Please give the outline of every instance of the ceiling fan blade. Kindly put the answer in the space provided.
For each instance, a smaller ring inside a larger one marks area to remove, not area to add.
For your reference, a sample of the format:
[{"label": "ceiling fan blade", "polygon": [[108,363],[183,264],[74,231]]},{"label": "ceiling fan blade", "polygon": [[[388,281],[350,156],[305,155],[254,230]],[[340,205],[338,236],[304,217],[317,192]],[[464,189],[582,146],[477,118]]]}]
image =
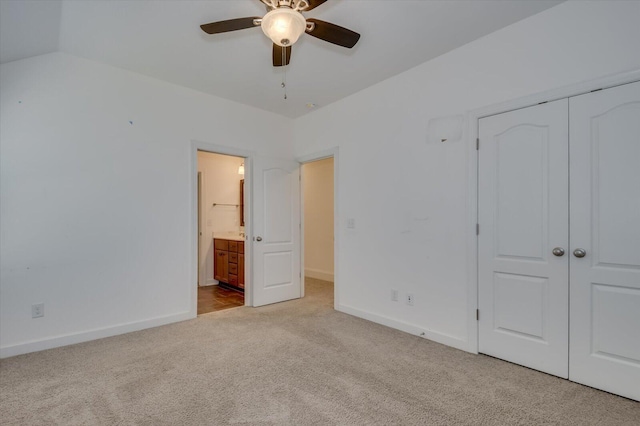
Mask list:
[{"label": "ceiling fan blade", "polygon": [[255,27],[258,26],[254,24],[254,19],[259,19],[262,17],[248,17],[244,18],[239,18],[205,24],[200,26],[203,31],[209,34],[215,34],[238,30]]},{"label": "ceiling fan blade", "polygon": [[316,19],[307,19],[307,23],[313,23],[314,27],[311,31],[307,31],[307,33],[315,37],[334,44],[348,48],[352,48],[358,41],[360,37],[360,34],[334,24]]},{"label": "ceiling fan blade", "polygon": [[309,2],[309,7],[302,12],[305,12],[311,10],[321,5],[327,1],[328,0],[307,0],[308,4]]},{"label": "ceiling fan blade", "polygon": [[[291,55],[291,50],[292,52],[291,46],[283,47],[279,46],[274,43],[272,51],[273,63],[273,67],[277,67],[289,64]],[[284,58],[285,62],[283,65],[283,48],[284,50]]]}]

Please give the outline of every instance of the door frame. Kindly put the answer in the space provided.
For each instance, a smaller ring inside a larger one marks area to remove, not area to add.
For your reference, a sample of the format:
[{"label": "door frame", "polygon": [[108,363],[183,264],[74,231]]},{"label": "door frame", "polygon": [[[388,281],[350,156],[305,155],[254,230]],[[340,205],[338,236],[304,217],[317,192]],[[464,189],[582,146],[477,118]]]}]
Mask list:
[{"label": "door frame", "polygon": [[468,337],[467,352],[479,354],[479,325],[477,317],[479,290],[478,265],[478,237],[476,233],[476,228],[478,224],[478,175],[479,169],[478,164],[479,158],[477,148],[477,144],[479,132],[479,120],[486,117],[544,103],[630,83],[640,80],[640,69],[611,75],[538,93],[468,111],[466,115],[468,128],[468,134],[466,155],[467,167],[467,241],[467,315]]},{"label": "door frame", "polygon": [[[339,242],[339,221],[338,217],[339,207],[339,147],[335,147],[295,158],[300,164],[301,180],[304,180],[302,165],[308,163],[329,158],[333,158],[333,172],[334,182],[333,186],[334,208],[334,225],[333,234],[334,240],[333,244],[334,248],[334,309],[338,310],[339,305],[339,258],[338,253],[340,245]],[[300,263],[302,274],[304,274],[304,228],[304,194],[301,183],[300,189],[301,193],[300,201],[301,205],[301,231],[300,235],[301,253]],[[305,291],[304,279],[301,279],[301,297],[304,297]]]},{"label": "door frame", "polygon": [[197,232],[198,242],[197,246],[198,248],[197,259],[198,266],[197,279],[198,286],[199,288],[204,281],[204,277],[206,270],[201,269],[201,259],[202,241],[202,237],[201,233],[204,228],[203,223],[204,214],[203,213],[203,191],[204,173],[196,170],[197,174],[197,200],[198,228]]},{"label": "door frame", "polygon": [[190,149],[190,164],[189,171],[190,193],[190,203],[191,241],[190,260],[191,278],[189,282],[190,306],[190,317],[197,318],[198,280],[198,202],[198,167],[197,152],[201,151],[244,158],[245,170],[245,187],[244,191],[245,213],[245,306],[252,306],[253,261],[251,252],[252,246],[252,241],[246,237],[252,234],[252,217],[251,213],[252,191],[252,179],[251,170],[252,160],[255,155],[252,151],[195,140],[191,140]]}]

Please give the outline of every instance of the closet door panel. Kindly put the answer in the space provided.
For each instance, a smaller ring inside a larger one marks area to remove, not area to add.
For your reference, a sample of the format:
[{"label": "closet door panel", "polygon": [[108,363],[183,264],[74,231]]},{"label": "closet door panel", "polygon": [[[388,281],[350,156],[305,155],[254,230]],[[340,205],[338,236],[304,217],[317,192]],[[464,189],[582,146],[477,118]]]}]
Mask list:
[{"label": "closet door panel", "polygon": [[479,310],[479,346],[480,352],[562,377],[568,377],[568,255],[558,256],[552,254],[554,247],[568,250],[568,99],[552,102],[481,119],[479,125],[480,142],[479,159]]},{"label": "closet door panel", "polygon": [[571,292],[570,307],[570,379],[581,383],[635,399],[640,399],[640,82],[570,98],[570,220],[571,250],[584,249],[585,257],[576,257],[572,252],[570,262]]}]

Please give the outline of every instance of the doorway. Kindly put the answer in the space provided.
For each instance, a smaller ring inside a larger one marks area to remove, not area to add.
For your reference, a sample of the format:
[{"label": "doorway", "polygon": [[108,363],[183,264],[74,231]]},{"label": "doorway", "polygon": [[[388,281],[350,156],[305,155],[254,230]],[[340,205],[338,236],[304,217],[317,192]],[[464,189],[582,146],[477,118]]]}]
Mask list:
[{"label": "doorway", "polygon": [[335,210],[334,201],[335,197],[334,180],[334,156],[311,161],[302,164],[301,168],[302,174],[302,196],[303,204],[302,208],[303,220],[303,266],[305,290],[305,295],[321,299],[323,304],[327,303],[334,307],[334,296],[335,268],[334,261],[335,255],[334,220]]},{"label": "doorway", "polygon": [[244,190],[244,157],[233,156],[198,150],[197,155],[198,188],[197,195],[198,228],[197,315],[209,313],[245,305],[245,232],[244,213],[245,209]]}]

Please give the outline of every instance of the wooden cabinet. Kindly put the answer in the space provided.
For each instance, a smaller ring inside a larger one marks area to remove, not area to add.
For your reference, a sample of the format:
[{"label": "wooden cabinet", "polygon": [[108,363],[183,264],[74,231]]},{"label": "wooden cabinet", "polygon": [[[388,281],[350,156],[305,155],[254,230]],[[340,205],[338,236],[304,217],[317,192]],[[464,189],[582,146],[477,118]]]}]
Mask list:
[{"label": "wooden cabinet", "polygon": [[228,252],[221,250],[214,250],[214,278],[219,281],[228,282],[229,269],[228,256]]},{"label": "wooden cabinet", "polygon": [[214,241],[214,278],[223,283],[239,288],[244,289],[244,242],[240,241],[220,239],[215,238]]},{"label": "wooden cabinet", "polygon": [[244,254],[238,254],[238,286],[244,289],[244,273],[245,275],[244,267],[245,269],[244,260]]}]

